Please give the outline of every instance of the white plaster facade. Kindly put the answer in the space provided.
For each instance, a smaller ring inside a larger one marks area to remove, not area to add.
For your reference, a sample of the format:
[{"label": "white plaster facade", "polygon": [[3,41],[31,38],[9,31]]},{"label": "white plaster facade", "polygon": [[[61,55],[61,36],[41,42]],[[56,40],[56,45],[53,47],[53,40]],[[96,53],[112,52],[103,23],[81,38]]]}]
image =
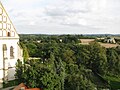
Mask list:
[{"label": "white plaster facade", "polygon": [[7,81],[12,80],[16,77],[14,77],[15,71],[15,66],[18,59],[22,60],[23,59],[22,56],[22,50],[19,45],[19,37],[10,19],[3,6],[0,1],[0,83],[4,82],[2,81]]}]

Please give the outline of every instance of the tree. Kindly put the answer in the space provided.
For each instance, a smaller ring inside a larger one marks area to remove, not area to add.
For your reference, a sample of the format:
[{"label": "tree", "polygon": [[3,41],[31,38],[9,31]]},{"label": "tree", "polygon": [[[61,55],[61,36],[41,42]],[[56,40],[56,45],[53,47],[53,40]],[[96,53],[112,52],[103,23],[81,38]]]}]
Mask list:
[{"label": "tree", "polygon": [[23,50],[23,56],[24,60],[28,60],[29,56],[28,50],[26,46],[24,46],[26,45],[21,42],[20,44]]},{"label": "tree", "polygon": [[86,77],[86,73],[85,72],[84,74],[85,70],[81,65],[81,68],[78,68],[78,66],[74,64],[67,64],[66,69],[66,75],[67,73],[65,80],[65,90],[94,90],[95,89],[95,85],[89,80],[90,79]]},{"label": "tree", "polygon": [[[24,38],[21,39],[25,46],[26,46],[24,51],[25,55],[25,62],[23,65],[19,61],[19,65],[17,62],[16,69],[16,76],[20,81],[24,82],[30,87],[39,87],[45,90],[94,90],[96,87],[103,86],[97,82],[101,82],[105,87],[105,83],[106,84],[104,80],[102,81],[100,77],[102,75],[112,75],[119,76],[120,72],[120,51],[119,47],[110,49],[112,48],[107,49],[103,47],[98,43],[96,42],[92,42],[88,45],[84,45],[78,44],[80,38],[95,38],[91,36],[75,35],[29,35],[25,36],[23,35]],[[29,50],[30,57],[38,57],[41,59],[37,60],[27,60],[28,55],[27,50],[28,52],[27,47]],[[39,40],[41,42],[36,42]]]},{"label": "tree", "polygon": [[51,53],[50,56],[51,57],[47,59],[45,63],[42,63],[42,60],[29,60],[24,63],[26,64],[22,64],[22,63],[18,61],[17,65],[16,66],[16,78],[18,78],[20,82],[25,82],[23,83],[27,84],[27,86],[32,88],[36,87],[40,88],[44,88],[44,90],[63,90],[64,88],[64,79],[65,75],[64,64],[63,65],[62,60],[59,59],[59,61],[58,59],[56,63],[54,54]]},{"label": "tree", "polygon": [[93,71],[103,75],[106,74],[106,68],[107,70],[106,66],[107,60],[106,53],[106,49],[96,42],[92,42],[91,44],[90,42],[90,49],[89,47],[90,52],[90,56],[89,63],[88,67],[93,70]]},{"label": "tree", "polygon": [[115,50],[114,48],[109,48],[111,49],[107,49],[107,54],[108,64],[107,62],[108,72],[109,74],[113,74],[113,76],[118,75],[120,74],[120,67],[119,69],[120,65],[120,58],[118,54]]},{"label": "tree", "polygon": [[23,73],[24,69],[22,62],[18,59],[16,65],[16,72],[15,76],[17,80],[18,79],[19,84],[20,83],[24,81],[23,77]]}]

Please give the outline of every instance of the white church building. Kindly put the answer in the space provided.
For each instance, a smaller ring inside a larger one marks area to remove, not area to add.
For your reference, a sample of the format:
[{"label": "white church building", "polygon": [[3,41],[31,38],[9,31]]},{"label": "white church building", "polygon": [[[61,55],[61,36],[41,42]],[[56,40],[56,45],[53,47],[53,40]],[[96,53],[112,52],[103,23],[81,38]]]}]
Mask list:
[{"label": "white church building", "polygon": [[15,66],[18,59],[22,60],[23,59],[22,56],[22,50],[19,45],[19,37],[14,26],[11,21],[2,4],[1,3],[0,1],[0,83],[3,83],[1,82],[12,80],[16,78],[14,77],[15,71]]}]

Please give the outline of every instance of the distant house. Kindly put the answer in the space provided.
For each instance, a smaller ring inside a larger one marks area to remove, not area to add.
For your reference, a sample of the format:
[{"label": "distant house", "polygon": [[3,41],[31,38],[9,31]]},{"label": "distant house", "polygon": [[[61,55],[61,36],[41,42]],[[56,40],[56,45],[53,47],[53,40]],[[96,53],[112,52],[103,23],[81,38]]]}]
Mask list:
[{"label": "distant house", "polygon": [[62,39],[58,40],[61,42],[62,42]]},{"label": "distant house", "polygon": [[39,88],[29,88],[23,83],[20,84],[16,87],[12,90],[42,90]]},{"label": "distant house", "polygon": [[41,43],[43,41],[39,40],[38,39],[37,43]]},{"label": "distant house", "polygon": [[106,38],[105,37],[104,42],[109,43],[114,43],[115,45],[116,42],[114,38]]}]

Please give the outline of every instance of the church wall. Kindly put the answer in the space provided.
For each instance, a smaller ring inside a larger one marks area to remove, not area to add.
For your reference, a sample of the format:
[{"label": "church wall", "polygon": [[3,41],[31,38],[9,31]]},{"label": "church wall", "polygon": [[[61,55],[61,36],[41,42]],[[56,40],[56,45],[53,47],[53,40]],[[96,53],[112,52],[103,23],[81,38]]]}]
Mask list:
[{"label": "church wall", "polygon": [[18,44],[18,52],[17,56],[22,62],[23,60],[23,50]]},{"label": "church wall", "polygon": [[[14,74],[15,76],[15,67],[11,67],[13,68],[9,68],[8,71],[8,78],[9,82],[10,80],[14,80],[15,78]],[[12,72],[12,73],[11,74],[11,72]]]},{"label": "church wall", "polygon": [[[7,62],[5,64],[6,68],[9,68],[5,71],[6,75],[9,75],[7,76],[6,76],[8,80],[13,80],[14,79],[15,69],[15,65],[18,59],[18,44],[17,44],[19,41],[19,39],[12,39],[14,40],[10,39],[12,40],[6,39],[8,40],[0,40],[0,50],[3,51],[2,48],[3,50],[3,44],[6,44],[7,48],[7,61],[6,59]],[[3,77],[3,54],[4,53],[0,52],[0,57],[2,57],[0,61],[0,68],[1,66],[0,75],[0,79],[4,78]],[[14,53],[14,58],[11,59],[10,56],[10,47],[13,46],[14,50],[13,49]]]},{"label": "church wall", "polygon": [[10,32],[10,36],[13,37],[18,37],[18,34],[15,33],[17,33],[13,25],[6,12],[2,5],[0,5],[0,37],[5,37],[9,36],[8,33],[9,32]]},{"label": "church wall", "polygon": [[3,55],[2,48],[2,44],[0,44],[0,70],[3,69]]},{"label": "church wall", "polygon": [[3,75],[3,55],[2,48],[2,44],[0,44],[0,83],[4,81],[2,81]]},{"label": "church wall", "polygon": [[3,69],[1,69],[0,72],[0,83],[4,81],[2,81],[3,79],[2,80],[3,76]]},{"label": "church wall", "polygon": [[[22,57],[23,59],[22,54],[22,50],[19,46],[18,44],[19,42],[19,37],[13,24],[8,15],[1,2],[0,3],[0,89],[1,87],[1,82],[3,82],[3,80],[6,81],[13,80],[14,78],[15,70],[15,66],[18,59],[23,60]],[[10,53],[11,52],[13,53]]]}]

